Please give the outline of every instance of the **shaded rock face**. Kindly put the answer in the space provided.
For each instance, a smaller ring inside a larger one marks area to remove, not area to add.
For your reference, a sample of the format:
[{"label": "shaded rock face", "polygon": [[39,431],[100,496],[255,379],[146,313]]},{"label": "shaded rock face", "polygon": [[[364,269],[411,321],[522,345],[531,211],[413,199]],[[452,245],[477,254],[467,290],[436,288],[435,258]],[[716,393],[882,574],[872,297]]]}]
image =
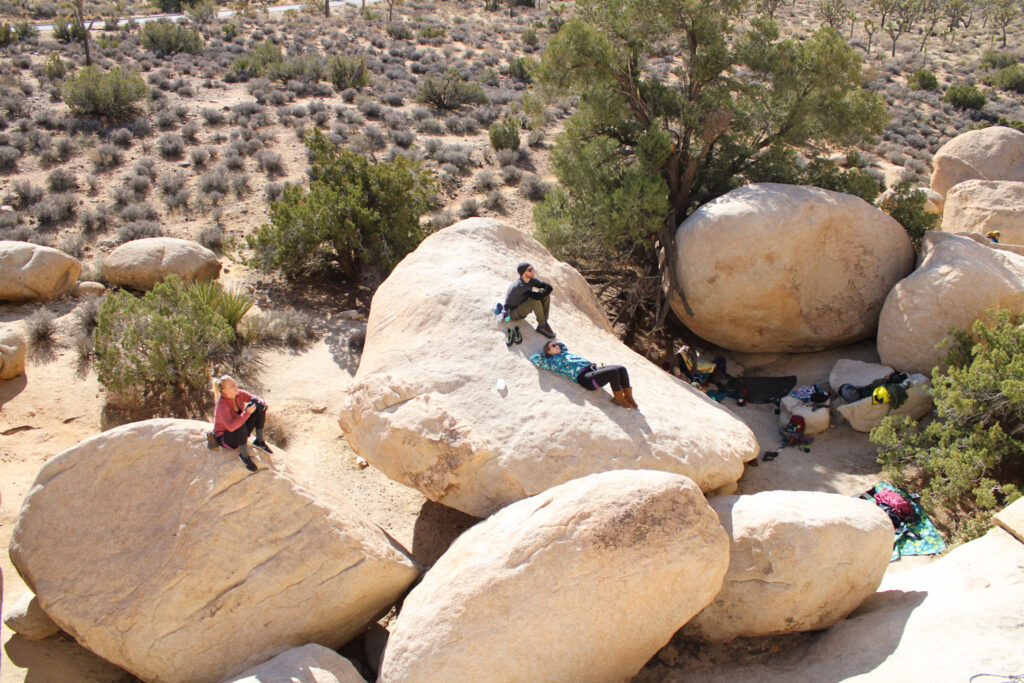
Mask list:
[{"label": "shaded rock face", "polygon": [[956,184],[972,179],[1024,181],[1024,133],[1008,127],[992,126],[958,135],[940,148],[933,157],[933,170],[931,178],[931,188],[945,197]]},{"label": "shaded rock face", "polygon": [[877,342],[881,361],[904,372],[930,375],[932,368],[938,364],[944,352],[936,348],[953,326],[966,331],[988,308],[1004,308],[1014,311],[1024,310],[1024,257],[1002,249],[996,249],[967,237],[931,231],[925,236],[920,267],[894,287],[886,299],[880,318]]},{"label": "shaded rock face", "polygon": [[208,280],[215,279],[219,276],[221,265],[214,252],[192,241],[166,237],[158,237],[133,240],[118,247],[104,259],[104,274],[109,283],[138,290],[148,290],[170,275],[176,275],[185,281]]},{"label": "shaded rock face", "polygon": [[[230,451],[206,449],[207,422],[159,419],[125,425],[89,439],[47,461],[26,497],[9,546],[12,561],[49,616],[85,647],[147,681],[219,681],[285,650],[313,642],[336,648],[355,636],[398,598],[418,573],[411,560],[386,534],[355,510],[318,500],[284,473],[267,469],[251,475]],[[287,464],[287,453],[279,453],[274,461]]]},{"label": "shaded rock face", "polygon": [[225,683],[365,683],[365,679],[360,675],[351,662],[334,651],[317,644],[309,644],[304,646],[286,651],[274,658],[247,671]]},{"label": "shaded rock face", "polygon": [[60,297],[72,290],[81,271],[81,265],[78,260],[56,249],[24,242],[0,240],[0,301],[20,302],[37,300],[46,301]]},{"label": "shaded rock face", "polygon": [[791,491],[768,491],[752,495],[715,497],[709,501],[731,539],[730,564],[721,590],[713,602],[687,624],[682,634],[704,640],[719,641],[829,628],[850,614],[861,602],[875,592],[887,568],[893,541],[893,527],[887,515],[871,502],[830,493]]},{"label": "shaded rock face", "polygon": [[577,479],[513,504],[462,534],[405,600],[386,647],[380,681],[441,682],[503,680],[530,681],[622,681],[634,675],[674,632],[718,593],[728,560],[728,544],[724,531],[696,485],[685,477],[668,473],[636,470],[607,472]]},{"label": "shaded rock face", "polygon": [[999,240],[1000,244],[1024,245],[1024,182],[1002,181],[970,180],[958,184],[949,191],[942,218],[942,231],[950,233],[966,232],[984,234],[993,231],[1000,231]]},{"label": "shaded rock face", "polygon": [[677,229],[677,278],[692,312],[688,311],[679,297],[672,298],[673,310],[692,331],[720,346],[742,352],[803,352],[832,348],[869,337],[875,332],[879,311],[890,288],[913,269],[914,252],[909,238],[901,225],[885,213],[854,196],[811,187],[766,183],[741,187],[699,208]]},{"label": "shaded rock face", "polygon": [[[554,259],[538,242],[509,225],[490,219],[469,219],[431,235],[392,272],[373,297],[360,368],[341,408],[340,423],[353,450],[391,478],[421,491],[430,499],[476,516],[486,516],[508,504],[583,475],[617,469],[655,469],[685,474],[709,491],[739,479],[745,461],[758,456],[758,445],[750,429],[725,409],[636,354],[617,339],[584,278],[571,267]],[[626,365],[641,410],[627,410],[612,404],[608,391],[588,391],[566,377],[534,367],[528,357],[542,351],[544,339],[532,329],[533,319],[518,322],[524,343],[505,348],[504,324],[495,322],[491,309],[504,298],[519,261],[531,261],[540,279],[553,285],[550,324],[570,350],[598,363]],[[499,378],[506,383],[503,392],[497,389]]]},{"label": "shaded rock face", "polygon": [[23,335],[13,326],[9,325],[0,326],[0,380],[10,379],[24,373],[25,369],[26,347],[26,342]]}]

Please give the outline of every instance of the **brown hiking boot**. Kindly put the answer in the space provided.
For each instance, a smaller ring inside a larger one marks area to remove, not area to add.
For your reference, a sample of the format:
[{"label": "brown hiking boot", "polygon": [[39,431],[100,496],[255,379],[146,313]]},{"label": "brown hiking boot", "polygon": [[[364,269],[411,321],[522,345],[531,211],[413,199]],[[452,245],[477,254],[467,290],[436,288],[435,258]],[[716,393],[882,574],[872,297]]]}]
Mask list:
[{"label": "brown hiking boot", "polygon": [[615,391],[612,400],[613,403],[620,406],[628,409],[632,409],[633,407],[632,403],[627,399],[623,391],[619,390],[620,391]]},{"label": "brown hiking boot", "polygon": [[638,409],[638,405],[633,397],[632,391],[632,387],[624,387],[623,390],[624,395],[634,409]]}]

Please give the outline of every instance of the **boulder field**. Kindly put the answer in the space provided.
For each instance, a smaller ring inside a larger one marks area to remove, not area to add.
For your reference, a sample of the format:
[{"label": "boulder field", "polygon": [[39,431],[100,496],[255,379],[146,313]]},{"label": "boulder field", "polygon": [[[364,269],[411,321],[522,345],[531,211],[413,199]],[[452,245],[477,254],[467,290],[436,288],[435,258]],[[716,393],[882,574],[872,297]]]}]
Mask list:
[{"label": "boulder field", "polygon": [[[360,367],[341,407],[339,422],[353,450],[391,478],[423,492],[430,499],[479,517],[486,516],[511,503],[586,474],[619,469],[650,469],[684,474],[707,492],[737,481],[745,463],[758,455],[760,449],[751,430],[726,409],[634,352],[618,340],[585,279],[573,268],[554,259],[535,239],[500,221],[478,218],[462,221],[430,236],[398,265],[373,297]],[[607,390],[589,391],[567,378],[535,367],[528,358],[542,350],[545,339],[533,330],[534,320],[518,322],[524,342],[506,348],[504,327],[491,310],[502,301],[521,261],[533,263],[538,278],[553,285],[550,324],[569,349],[599,364],[626,365],[640,410],[628,410],[612,404]]]},{"label": "boulder field", "polygon": [[[356,510],[316,498],[281,469],[249,473],[231,451],[206,449],[206,423],[185,420],[157,419],[122,426],[92,437],[46,461],[25,499],[9,545],[11,560],[47,615],[83,646],[149,682],[217,682],[289,649],[313,642],[333,649],[344,644],[387,610],[417,576],[419,568],[393,540]],[[274,461],[286,466],[288,454],[278,451]]]},{"label": "boulder field", "polygon": [[685,295],[686,303],[678,296],[672,298],[673,311],[691,330],[719,346],[741,352],[808,352],[841,346],[874,335],[884,298],[893,285],[912,271],[915,256],[911,242],[901,225],[884,212],[857,197],[814,187],[764,183],[740,187],[700,207],[681,224],[676,233],[676,280]]}]

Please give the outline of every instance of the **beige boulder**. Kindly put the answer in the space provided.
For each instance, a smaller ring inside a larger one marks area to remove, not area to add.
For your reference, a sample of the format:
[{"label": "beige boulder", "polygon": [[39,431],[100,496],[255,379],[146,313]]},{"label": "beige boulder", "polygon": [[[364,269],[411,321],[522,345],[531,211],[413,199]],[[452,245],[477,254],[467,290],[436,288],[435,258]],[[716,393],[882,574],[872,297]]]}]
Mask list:
[{"label": "beige boulder", "polygon": [[875,331],[880,309],[890,288],[913,269],[914,251],[907,233],[893,218],[857,197],[812,187],[764,183],[739,188],[700,207],[680,225],[676,233],[677,279],[691,308],[689,312],[679,297],[673,298],[673,310],[690,329],[706,339],[728,349],[745,352],[805,352],[835,347],[872,336]]},{"label": "beige boulder", "polygon": [[895,372],[894,368],[885,365],[850,359],[838,359],[829,374],[829,385],[833,391],[838,391],[844,384],[850,384],[858,388],[870,385],[874,381],[888,377]]},{"label": "beige boulder", "polygon": [[103,265],[104,275],[108,282],[120,286],[140,290],[148,290],[170,275],[176,275],[185,281],[208,280],[215,279],[219,276],[221,265],[215,253],[193,241],[166,237],[156,237],[130,241],[114,249],[105,259]]},{"label": "beige boulder", "polygon": [[807,403],[789,394],[780,400],[778,425],[784,428],[790,421],[793,416],[798,416],[804,419],[804,433],[810,435],[826,432],[830,425],[830,409],[831,401],[826,401],[823,407],[815,408],[814,404]]},{"label": "beige boulder", "polygon": [[462,681],[622,681],[634,675],[683,624],[718,593],[728,560],[727,536],[696,485],[685,477],[663,472],[631,470],[595,474],[563,484],[509,506],[462,534],[405,600],[386,647],[379,681],[453,682]]},{"label": "beige boulder", "polygon": [[1003,308],[1015,311],[1024,311],[1024,257],[1001,249],[993,249],[970,238],[930,230],[925,237],[920,265],[913,273],[895,286],[886,299],[880,316],[877,343],[881,361],[904,372],[930,375],[944,353],[935,346],[944,340],[952,326],[966,331],[988,308]]},{"label": "beige boulder", "polygon": [[888,416],[901,417],[905,416],[918,421],[930,412],[933,406],[929,380],[924,374],[913,373],[902,383],[907,392],[907,400],[897,408],[892,408],[890,404],[884,403],[874,404],[871,395],[856,401],[839,405],[837,410],[841,416],[847,420],[856,432],[869,432],[875,427],[879,426],[884,418]]},{"label": "beige boulder", "polygon": [[954,186],[948,194],[941,225],[942,231],[950,233],[978,233],[983,235],[992,231],[998,231],[1000,244],[1024,245],[1024,182],[1015,181],[968,180]]},{"label": "beige boulder", "polygon": [[[554,259],[536,240],[503,222],[480,218],[462,221],[432,235],[398,265],[373,297],[360,367],[341,407],[340,424],[353,450],[391,478],[423,492],[428,498],[477,516],[485,516],[510,503],[587,474],[617,469],[655,469],[685,474],[709,491],[739,479],[745,462],[758,456],[758,445],[751,430],[727,410],[620,343],[586,281],[575,269]],[[505,324],[495,321],[491,311],[515,278],[518,261],[532,262],[539,278],[553,285],[550,324],[570,350],[595,362],[627,366],[640,411],[627,410],[611,403],[608,391],[588,391],[566,377],[536,368],[528,358],[542,349],[545,339],[533,330],[533,319],[519,323],[524,343],[505,348]]]},{"label": "beige boulder", "polygon": [[[355,509],[316,497],[281,470],[265,469],[251,475],[231,452],[206,450],[206,422],[158,419],[124,425],[93,437],[46,461],[25,499],[9,545],[12,562],[49,616],[83,646],[147,681],[219,681],[291,648],[312,642],[339,648],[391,606],[418,574],[404,550]],[[290,457],[278,450],[274,461],[285,467]]]},{"label": "beige boulder", "polygon": [[250,669],[236,677],[231,678],[224,683],[366,683],[364,679],[349,660],[332,650],[317,644],[308,644],[287,651],[270,660]]},{"label": "beige boulder", "polygon": [[730,538],[730,566],[717,598],[685,626],[683,635],[709,641],[726,641],[739,637],[754,637],[828,628],[846,617],[877,589],[888,565],[893,543],[893,527],[887,515],[871,502],[831,493],[796,491],[768,491],[752,495],[714,497],[709,501]]},{"label": "beige boulder", "polygon": [[26,242],[0,240],[0,301],[22,302],[36,300],[45,301],[57,298],[71,291],[74,287],[82,268],[78,260],[62,252],[55,249]]},{"label": "beige boulder", "polygon": [[13,378],[25,372],[26,344],[24,336],[12,325],[2,325],[0,329],[0,381]]},{"label": "beige boulder", "polygon": [[74,296],[79,297],[98,297],[104,295],[106,291],[106,286],[99,282],[89,281],[84,281],[77,284],[73,291]]},{"label": "beige boulder", "polygon": [[940,148],[933,157],[933,169],[930,187],[943,196],[947,196],[952,188],[958,184],[971,179],[1024,181],[1024,133],[1005,126],[992,126],[958,135]]},{"label": "beige boulder", "polygon": [[1018,500],[1004,508],[994,516],[993,520],[997,526],[1002,528],[1022,542],[1024,542],[1024,498],[1019,498]]},{"label": "beige boulder", "polygon": [[41,640],[56,634],[60,631],[60,627],[49,618],[39,605],[35,595],[30,591],[26,591],[15,603],[4,611],[3,623],[12,631],[30,640]]}]

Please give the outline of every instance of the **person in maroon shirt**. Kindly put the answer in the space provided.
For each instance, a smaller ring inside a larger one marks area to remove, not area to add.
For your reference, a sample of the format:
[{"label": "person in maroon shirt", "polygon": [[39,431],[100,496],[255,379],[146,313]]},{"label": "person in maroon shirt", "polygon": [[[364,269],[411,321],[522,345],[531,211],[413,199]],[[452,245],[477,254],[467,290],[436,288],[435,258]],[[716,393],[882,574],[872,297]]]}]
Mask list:
[{"label": "person in maroon shirt", "polygon": [[250,434],[255,431],[256,437],[252,445],[269,455],[273,452],[265,442],[263,433],[267,408],[266,402],[260,397],[240,389],[234,379],[227,374],[213,380],[216,400],[213,435],[223,447],[237,451],[240,459],[251,472],[257,471],[257,467],[249,456],[247,443]]}]

